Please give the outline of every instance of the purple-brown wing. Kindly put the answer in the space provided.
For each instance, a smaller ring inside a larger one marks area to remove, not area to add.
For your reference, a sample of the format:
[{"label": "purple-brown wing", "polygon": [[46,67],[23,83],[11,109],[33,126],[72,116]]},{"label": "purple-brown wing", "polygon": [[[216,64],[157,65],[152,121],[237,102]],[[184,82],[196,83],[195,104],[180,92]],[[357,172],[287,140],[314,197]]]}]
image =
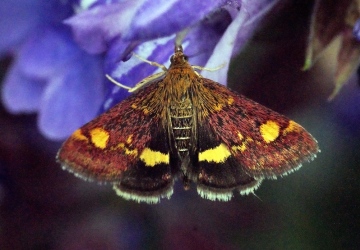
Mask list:
[{"label": "purple-brown wing", "polygon": [[[172,192],[173,177],[170,166],[170,156],[167,129],[162,126],[159,107],[161,99],[157,97],[158,85],[159,81],[144,88],[77,130],[65,141],[58,153],[57,158],[64,168],[81,178],[113,183],[117,193],[127,198],[140,201],[157,202],[160,196],[169,196]],[[152,196],[155,200],[149,200]]]},{"label": "purple-brown wing", "polygon": [[[218,153],[234,157],[239,167],[243,169],[248,175],[257,178],[275,178],[279,176],[285,175],[299,168],[303,162],[312,160],[316,155],[319,150],[316,140],[305,129],[295,122],[284,116],[257,103],[233,92],[220,84],[208,79],[203,79],[203,93],[201,98],[205,102],[208,100],[217,100],[217,103],[209,103],[204,105],[208,110],[207,114],[199,117],[200,122],[204,131],[212,131],[216,136],[216,141],[223,143],[226,147],[221,150],[219,149]],[[215,95],[212,99],[206,96],[211,94]]]}]

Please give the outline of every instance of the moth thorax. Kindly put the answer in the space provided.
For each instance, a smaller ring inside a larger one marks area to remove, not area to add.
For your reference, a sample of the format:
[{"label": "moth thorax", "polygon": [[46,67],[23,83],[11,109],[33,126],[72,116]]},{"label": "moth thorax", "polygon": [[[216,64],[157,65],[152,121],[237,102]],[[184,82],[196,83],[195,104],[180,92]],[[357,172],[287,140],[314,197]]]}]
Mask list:
[{"label": "moth thorax", "polygon": [[183,158],[188,155],[191,145],[192,132],[193,124],[193,107],[191,102],[189,98],[184,98],[180,101],[173,101],[170,105],[170,113],[172,132],[176,150],[178,151],[180,157]]}]

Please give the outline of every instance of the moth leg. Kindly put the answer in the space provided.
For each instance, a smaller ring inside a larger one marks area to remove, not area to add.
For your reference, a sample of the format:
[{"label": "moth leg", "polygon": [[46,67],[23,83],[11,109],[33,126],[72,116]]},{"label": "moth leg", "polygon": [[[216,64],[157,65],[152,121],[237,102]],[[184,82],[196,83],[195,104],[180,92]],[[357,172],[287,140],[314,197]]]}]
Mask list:
[{"label": "moth leg", "polygon": [[201,70],[212,71],[216,71],[222,68],[227,64],[225,63],[222,64],[214,68],[208,68],[200,66],[194,65],[190,66],[195,70],[198,70],[203,71]]},{"label": "moth leg", "polygon": [[218,66],[219,67],[212,68],[208,68],[200,66],[194,65],[190,66],[194,69],[194,71],[196,74],[197,75],[201,77],[203,77],[196,71],[195,70],[203,71],[201,70],[212,71],[216,71],[220,69],[226,65],[226,63],[224,63]]},{"label": "moth leg", "polygon": [[127,89],[130,93],[130,91],[132,88],[128,86],[124,85],[119,82],[118,82],[113,78],[109,75],[107,74],[105,74],[106,78],[113,83],[118,86],[122,88]]}]

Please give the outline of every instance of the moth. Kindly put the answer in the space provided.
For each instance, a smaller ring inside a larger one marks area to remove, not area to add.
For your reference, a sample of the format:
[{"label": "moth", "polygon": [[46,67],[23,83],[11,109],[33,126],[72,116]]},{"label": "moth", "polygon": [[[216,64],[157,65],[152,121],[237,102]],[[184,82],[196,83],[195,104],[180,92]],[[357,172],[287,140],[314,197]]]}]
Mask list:
[{"label": "moth", "polygon": [[297,170],[303,162],[312,160],[319,151],[317,141],[303,127],[286,117],[236,93],[218,83],[203,77],[197,72],[198,66],[191,66],[180,45],[176,45],[169,69],[156,63],[152,63],[162,68],[163,72],[147,78],[137,84],[132,95],[74,132],[63,144],[56,156],[63,168],[86,180],[94,180],[112,185],[118,195],[138,202],[157,203],[163,198],[169,198],[173,193],[174,182],[177,178],[182,181],[186,190],[194,182],[197,186],[197,192],[201,197],[212,200],[227,201],[231,199],[235,190],[242,195],[252,193],[258,188],[264,178],[275,179]]}]

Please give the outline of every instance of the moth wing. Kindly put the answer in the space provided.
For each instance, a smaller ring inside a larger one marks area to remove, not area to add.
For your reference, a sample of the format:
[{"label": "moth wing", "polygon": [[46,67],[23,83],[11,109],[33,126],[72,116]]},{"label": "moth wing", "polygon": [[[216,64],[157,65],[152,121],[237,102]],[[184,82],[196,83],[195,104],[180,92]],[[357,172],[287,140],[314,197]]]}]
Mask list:
[{"label": "moth wing", "polygon": [[197,184],[197,191],[201,197],[213,200],[227,201],[232,198],[234,190],[238,190],[242,194],[247,194],[251,193],[260,186],[263,178],[261,177],[254,177],[248,174],[240,165],[235,155],[231,155],[231,152],[221,138],[215,128],[211,127],[207,121],[198,125],[198,155],[196,164],[191,171],[191,175]]},{"label": "moth wing", "polygon": [[248,193],[257,188],[263,178],[274,178],[285,175],[299,168],[303,162],[312,160],[319,150],[316,140],[300,125],[286,117],[247,98],[237,94],[225,87],[211,80],[203,78],[203,89],[200,93],[199,98],[203,104],[198,109],[198,166],[196,172],[198,185],[198,191],[203,197],[211,199],[227,200],[231,198],[231,191],[236,187],[242,193]]},{"label": "moth wing", "polygon": [[152,108],[148,105],[153,105],[162,100],[156,97],[157,83],[153,83],[140,90],[128,98],[74,132],[63,144],[57,155],[57,159],[64,168],[81,178],[111,183],[118,194],[124,198],[151,203],[157,203],[161,197],[171,197],[174,178],[170,166],[170,156],[167,130],[161,124],[161,118],[159,113],[151,112]]},{"label": "moth wing", "polygon": [[279,176],[285,175],[299,168],[303,162],[310,161],[315,157],[319,150],[317,142],[303,127],[286,117],[241,95],[235,93],[218,83],[205,79],[204,86],[227,100],[218,111],[210,112],[207,119],[210,126],[235,157],[245,171],[252,176],[259,177],[275,178]]}]

